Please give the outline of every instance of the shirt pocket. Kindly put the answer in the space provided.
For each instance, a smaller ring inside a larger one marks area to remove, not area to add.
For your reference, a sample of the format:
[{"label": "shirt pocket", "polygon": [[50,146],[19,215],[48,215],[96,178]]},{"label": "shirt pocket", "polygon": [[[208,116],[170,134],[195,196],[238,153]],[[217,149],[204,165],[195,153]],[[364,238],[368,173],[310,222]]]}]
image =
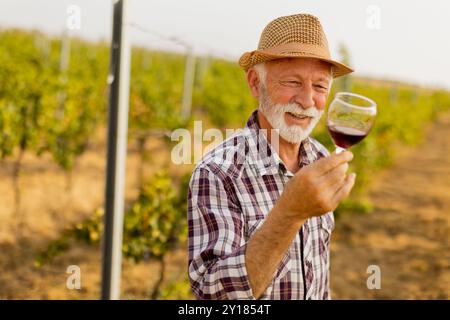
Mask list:
[{"label": "shirt pocket", "polygon": [[256,215],[254,215],[250,217],[247,215],[247,216],[244,229],[244,234],[246,242],[247,242],[254,233],[261,227],[265,220],[265,219],[264,215],[260,214]]}]

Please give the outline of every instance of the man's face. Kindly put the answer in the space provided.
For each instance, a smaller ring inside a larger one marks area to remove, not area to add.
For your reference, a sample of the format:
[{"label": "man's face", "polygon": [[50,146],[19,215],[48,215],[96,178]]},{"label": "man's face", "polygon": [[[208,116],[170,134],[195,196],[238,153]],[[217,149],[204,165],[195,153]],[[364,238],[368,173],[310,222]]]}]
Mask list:
[{"label": "man's face", "polygon": [[267,75],[265,85],[260,83],[259,90],[260,110],[273,128],[279,129],[279,133],[282,138],[291,143],[299,143],[305,139],[311,132],[319,120],[324,110],[329,91],[329,87],[331,78],[330,65],[317,59],[305,58],[294,58],[292,59],[283,59],[266,62],[266,69]]}]

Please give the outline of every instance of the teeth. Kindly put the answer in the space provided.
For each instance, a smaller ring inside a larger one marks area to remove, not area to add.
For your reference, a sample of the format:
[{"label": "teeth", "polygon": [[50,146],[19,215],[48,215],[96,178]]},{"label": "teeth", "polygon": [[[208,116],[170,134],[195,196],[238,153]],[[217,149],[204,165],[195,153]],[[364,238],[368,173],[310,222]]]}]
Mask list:
[{"label": "teeth", "polygon": [[290,112],[288,113],[295,117],[301,119],[307,118],[309,116],[296,114]]}]

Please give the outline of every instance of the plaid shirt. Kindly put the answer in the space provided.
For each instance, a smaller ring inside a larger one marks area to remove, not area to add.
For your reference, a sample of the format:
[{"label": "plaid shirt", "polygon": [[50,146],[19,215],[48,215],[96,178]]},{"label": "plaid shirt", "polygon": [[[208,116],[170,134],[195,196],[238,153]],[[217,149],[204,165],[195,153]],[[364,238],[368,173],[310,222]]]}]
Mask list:
[{"label": "plaid shirt", "polygon": [[[245,261],[245,253],[248,240],[263,223],[266,217],[280,196],[286,183],[293,175],[286,167],[260,130],[256,110],[249,119],[245,128],[206,154],[196,167],[191,178],[188,197],[189,275],[192,291],[198,299],[255,299],[250,286]],[[329,282],[329,266],[330,238],[334,225],[334,213],[330,212],[322,216],[310,218],[302,226],[275,272],[272,280],[260,299],[330,299]],[[300,168],[328,154],[327,150],[315,140],[309,137],[302,142],[299,153],[299,162]]]}]

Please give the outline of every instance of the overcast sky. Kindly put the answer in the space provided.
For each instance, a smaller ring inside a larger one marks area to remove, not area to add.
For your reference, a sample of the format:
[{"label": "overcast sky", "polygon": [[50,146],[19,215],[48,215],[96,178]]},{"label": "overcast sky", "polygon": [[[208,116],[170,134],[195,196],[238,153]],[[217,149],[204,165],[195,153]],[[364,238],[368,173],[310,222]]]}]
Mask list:
[{"label": "overcast sky", "polygon": [[[401,0],[389,1],[347,0],[339,1],[327,0],[305,1],[281,0],[266,1],[260,0],[129,0],[128,20],[142,29],[130,28],[132,42],[143,46],[183,50],[179,46],[152,34],[146,33],[141,30],[156,32],[163,36],[180,38],[192,45],[197,53],[210,53],[237,60],[243,52],[256,49],[261,31],[269,21],[279,16],[305,12],[318,16],[326,32],[332,53],[336,57],[339,43],[345,43],[351,52],[352,63],[357,75],[403,80],[420,84],[450,87],[450,0]],[[68,17],[67,9],[75,4],[80,10],[80,29],[70,31],[75,35],[94,40],[99,39],[110,40],[112,19],[112,0],[0,0],[0,28],[13,27],[36,28],[52,34],[60,34],[65,27]]]}]

